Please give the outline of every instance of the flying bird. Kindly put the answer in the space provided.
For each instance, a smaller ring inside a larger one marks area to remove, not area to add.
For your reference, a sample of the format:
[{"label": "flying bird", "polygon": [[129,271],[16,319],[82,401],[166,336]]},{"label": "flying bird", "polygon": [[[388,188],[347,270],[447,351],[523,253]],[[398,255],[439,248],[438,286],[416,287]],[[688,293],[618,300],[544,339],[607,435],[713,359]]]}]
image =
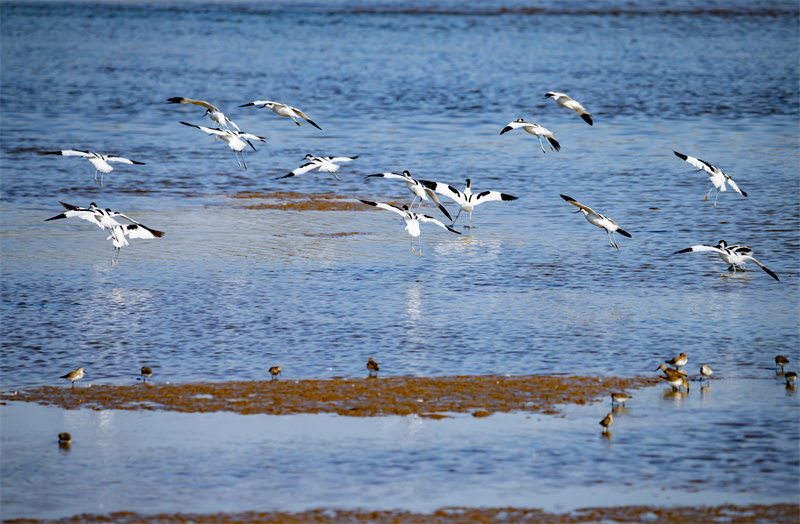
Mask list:
[{"label": "flying bird", "polygon": [[606,230],[608,238],[611,244],[615,249],[619,250],[619,246],[616,244],[614,232],[618,232],[624,236],[631,237],[629,233],[619,227],[617,223],[612,219],[598,213],[590,208],[579,203],[570,197],[561,194],[561,198],[580,209],[576,212],[582,212],[587,220],[592,224],[598,227]]},{"label": "flying bird", "polygon": [[726,263],[730,265],[729,270],[735,272],[738,268],[744,271],[746,261],[751,260],[773,278],[779,282],[778,276],[758,261],[752,256],[753,252],[749,247],[742,245],[736,245],[728,246],[724,240],[720,240],[716,246],[697,245],[681,250],[677,251],[672,255],[690,252],[714,252]]},{"label": "flying bird", "polygon": [[167,100],[168,103],[189,104],[198,105],[207,109],[203,116],[209,116],[210,119],[218,125],[228,127],[228,122],[238,131],[240,131],[239,127],[215,106],[207,102],[203,101],[180,97],[172,97]]},{"label": "flying bird", "polygon": [[381,173],[367,176],[366,179],[373,178],[380,178],[397,179],[405,181],[407,189],[415,196],[408,208],[412,209],[415,202],[419,197],[418,213],[423,201],[432,200],[439,208],[448,219],[452,221],[452,217],[444,206],[440,202],[436,196],[436,193],[431,189],[425,187],[422,182],[412,177],[409,171],[404,170],[402,174],[392,173]]},{"label": "flying bird", "polygon": [[725,173],[718,168],[702,160],[673,151],[675,155],[700,170],[704,171],[708,174],[713,185],[705,197],[704,201],[708,200],[711,191],[717,187],[714,203],[715,208],[719,191],[726,192],[726,182],[735,191],[747,198],[747,193],[741,190],[729,175]]},{"label": "flying bird", "polygon": [[114,162],[132,165],[134,164],[141,165],[145,163],[113,155],[104,155],[94,152],[75,150],[60,150],[62,151],[42,152],[39,154],[48,155],[78,156],[87,158],[92,165],[96,168],[95,179],[95,183],[97,183],[97,172],[102,173],[100,183],[103,188],[103,175],[112,171],[113,167],[108,162]]},{"label": "flying bird", "polygon": [[512,130],[522,127],[525,131],[538,137],[543,153],[546,153],[545,149],[542,143],[542,136],[546,137],[549,143],[551,150],[556,151],[560,151],[561,146],[554,137],[552,132],[545,128],[537,124],[524,121],[524,119],[520,118],[519,119],[508,124],[500,133],[500,135]]},{"label": "flying bird", "polygon": [[420,181],[421,184],[439,194],[450,198],[460,205],[460,209],[456,217],[451,224],[452,227],[460,215],[461,211],[469,212],[470,216],[468,229],[471,229],[471,216],[475,206],[485,202],[496,201],[508,201],[517,200],[518,197],[496,191],[484,191],[474,195],[471,190],[471,179],[466,179],[465,190],[462,192],[447,184],[429,181]]},{"label": "flying bird", "polygon": [[590,125],[593,125],[592,114],[586,111],[584,107],[579,103],[565,94],[554,92],[549,92],[544,95],[545,98],[553,98],[559,106],[576,111],[581,118]]},{"label": "flying bird", "polygon": [[[243,151],[248,144],[255,152],[257,150],[250,140],[266,141],[266,138],[244,132],[211,128],[188,123],[183,121],[181,124],[199,129],[204,132],[210,135],[214,135],[225,141],[234,153],[238,166],[248,169],[243,155]],[[241,162],[236,154],[238,151],[241,156]]]},{"label": "flying bird", "polygon": [[297,176],[304,174],[316,168],[319,172],[326,171],[340,181],[342,180],[335,174],[340,167],[339,163],[345,162],[349,162],[359,157],[358,156],[350,157],[319,157],[308,154],[303,159],[309,161],[287,174],[277,178],[279,179]]},{"label": "flying bird", "polygon": [[405,229],[411,236],[412,255],[415,253],[413,238],[418,238],[419,256],[421,257],[420,222],[425,222],[432,223],[456,234],[460,234],[460,232],[430,216],[414,213],[410,211],[408,206],[404,205],[402,208],[386,203],[378,203],[370,201],[361,200],[362,203],[383,209],[392,211],[402,216],[406,224]]},{"label": "flying bird", "polygon": [[322,129],[304,113],[300,110],[285,104],[271,101],[259,100],[242,105],[239,107],[256,106],[260,106],[260,108],[269,108],[277,115],[290,118],[300,127],[300,123],[295,117],[300,117],[316,128],[320,130]]}]

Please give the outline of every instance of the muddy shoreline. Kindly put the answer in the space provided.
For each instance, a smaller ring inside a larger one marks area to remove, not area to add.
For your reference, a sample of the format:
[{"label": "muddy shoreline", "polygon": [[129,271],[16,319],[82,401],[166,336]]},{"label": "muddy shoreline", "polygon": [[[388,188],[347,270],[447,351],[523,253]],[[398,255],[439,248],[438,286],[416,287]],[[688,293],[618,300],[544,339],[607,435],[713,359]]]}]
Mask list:
[{"label": "muddy shoreline", "polygon": [[442,524],[472,522],[477,523],[573,524],[602,522],[625,523],[652,522],[664,523],[713,522],[740,523],[769,522],[773,524],[794,523],[800,519],[800,504],[776,504],[741,506],[731,505],[669,508],[649,506],[630,506],[583,508],[569,513],[549,513],[535,509],[497,508],[444,508],[432,513],[424,514],[393,510],[385,511],[371,511],[320,509],[297,513],[273,512],[257,512],[202,514],[182,513],[176,514],[143,515],[130,512],[123,512],[106,515],[79,515],[63,519],[53,520],[20,519],[5,521],[11,524],[53,524],[102,523],[131,524],[148,523],[171,524],[202,523],[225,524],[242,523],[280,523],[293,524],[350,522],[355,523],[368,522],[374,524],[424,524],[431,523]]},{"label": "muddy shoreline", "polygon": [[630,392],[638,388],[657,384],[658,380],[653,376],[627,378],[535,375],[531,376],[487,376],[340,378],[325,380],[276,380],[189,384],[165,384],[140,382],[129,386],[98,385],[82,386],[77,382],[74,388],[67,386],[46,386],[0,395],[0,401],[32,402],[69,409],[87,408],[92,409],[153,410],[198,413],[223,411],[244,414],[265,414],[276,415],[330,413],[346,416],[367,416],[416,415],[433,418],[442,418],[454,413],[469,413],[477,417],[503,412],[557,413],[559,404],[584,404],[609,398],[612,392]]}]

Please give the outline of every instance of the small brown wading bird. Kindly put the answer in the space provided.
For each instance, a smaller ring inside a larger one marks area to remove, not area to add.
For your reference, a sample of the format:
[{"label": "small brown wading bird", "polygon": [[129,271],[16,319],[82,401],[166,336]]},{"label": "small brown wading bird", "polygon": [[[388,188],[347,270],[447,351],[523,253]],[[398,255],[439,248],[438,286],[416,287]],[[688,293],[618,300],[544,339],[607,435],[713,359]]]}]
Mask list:
[{"label": "small brown wading bird", "polygon": [[786,372],[784,376],[787,386],[793,386],[796,381],[797,377],[797,373],[795,372]]},{"label": "small brown wading bird", "polygon": [[377,376],[379,369],[379,365],[371,358],[369,358],[369,359],[366,366],[369,371],[369,375],[372,376],[373,371],[374,372],[376,377]]},{"label": "small brown wading bird", "polygon": [[604,427],[603,432],[603,433],[607,433],[609,428],[613,423],[613,417],[611,413],[610,413],[604,417],[599,424]]},{"label": "small brown wading bird", "polygon": [[683,370],[669,368],[662,363],[655,371],[659,371],[660,370],[664,372],[664,377],[668,378],[672,376],[686,376],[687,373]]},{"label": "small brown wading bird", "polygon": [[66,444],[70,443],[72,438],[70,434],[65,432],[64,433],[60,433],[58,436],[60,445],[61,444]]},{"label": "small brown wading bird", "polygon": [[272,376],[272,380],[276,380],[277,376],[281,374],[281,370],[280,366],[274,366],[269,368],[269,372]]},{"label": "small brown wading bird", "polygon": [[144,366],[141,369],[141,376],[144,381],[151,378],[152,374],[152,369],[148,367]]},{"label": "small brown wading bird", "polygon": [[621,393],[612,393],[611,395],[612,401],[612,405],[616,404],[619,405],[624,405],[627,401],[631,400],[632,397],[629,396]]},{"label": "small brown wading bird", "polygon": [[775,359],[776,365],[780,367],[783,372],[785,366],[788,365],[789,361],[785,356],[779,355],[775,357]]},{"label": "small brown wading bird", "polygon": [[687,363],[688,359],[685,353],[680,353],[679,356],[664,362],[673,366],[677,369],[683,366]]},{"label": "small brown wading bird", "polygon": [[72,382],[72,387],[74,387],[74,382],[80,379],[84,376],[85,372],[83,367],[80,368],[60,377],[61,378],[68,380]]},{"label": "small brown wading bird", "polygon": [[710,381],[710,376],[712,375],[713,371],[711,367],[707,365],[702,365],[700,369],[700,372],[703,378],[705,378]]},{"label": "small brown wading bird", "polygon": [[681,387],[685,388],[688,393],[689,391],[689,384],[683,375],[677,374],[668,374],[668,377],[659,377],[666,381],[672,388],[673,391],[678,391]]}]

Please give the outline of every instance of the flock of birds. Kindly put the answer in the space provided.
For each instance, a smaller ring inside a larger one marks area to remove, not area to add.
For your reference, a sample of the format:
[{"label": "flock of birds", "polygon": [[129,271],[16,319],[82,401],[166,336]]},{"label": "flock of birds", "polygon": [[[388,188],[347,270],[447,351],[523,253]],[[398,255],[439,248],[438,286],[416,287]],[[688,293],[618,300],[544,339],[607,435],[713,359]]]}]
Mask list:
[{"label": "flock of birds", "polygon": [[[682,351],[679,356],[666,361],[659,366],[655,371],[662,371],[663,375],[657,377],[671,386],[674,393],[678,393],[683,387],[688,394],[690,387],[687,371],[680,369],[688,363],[688,357]],[[615,410],[633,398],[623,393],[611,393],[611,399],[612,411],[605,416],[599,423],[603,428],[603,435],[609,435],[609,429],[614,420],[613,414]],[[784,368],[789,364],[789,359],[779,354],[775,359],[776,366],[780,367],[778,374],[783,375],[787,389],[793,388],[797,378],[797,372],[785,372]],[[713,371],[709,365],[703,364],[700,368],[700,381],[707,380],[709,385]]]},{"label": "flock of birds", "polygon": [[[409,205],[398,206],[390,203],[361,200],[364,204],[393,212],[403,218],[406,230],[411,237],[411,251],[422,256],[420,223],[429,223],[455,234],[461,234],[454,226],[462,211],[469,213],[469,223],[466,228],[471,229],[472,213],[476,206],[484,202],[517,200],[518,197],[497,191],[472,192],[471,180],[467,179],[463,192],[446,183],[415,179],[407,170],[400,173],[386,172],[367,176],[366,180],[375,178],[403,180],[414,198]],[[120,249],[129,245],[128,239],[146,239],[161,238],[165,233],[148,227],[120,213],[100,208],[94,203],[84,208],[61,202],[68,211],[46,220],[76,217],[89,221],[111,233],[107,239],[113,242],[112,264],[117,265]],[[247,170],[243,151],[249,146],[255,151],[254,141],[264,142],[267,138],[243,131],[217,107],[205,101],[173,96],[166,101],[171,104],[188,104],[202,107],[216,127],[210,127],[184,122],[180,124],[196,128],[225,142],[233,152],[239,166]],[[672,253],[701,252],[713,252],[729,265],[729,271],[745,270],[746,261],[752,261],[777,281],[778,276],[754,258],[752,249],[743,245],[729,245],[723,239],[715,246],[697,245]],[[709,175],[712,186],[704,200],[709,199],[712,190],[717,189],[714,201],[715,208],[719,192],[726,192],[726,186],[747,197],[729,175],[707,162],[678,152],[673,152],[680,158]],[[615,233],[631,238],[631,234],[620,227],[615,221],[570,197],[562,194],[561,198],[579,209],[589,223],[606,231],[610,245],[619,251]],[[112,171],[111,162],[130,164],[145,164],[124,157],[77,150],[44,151],[40,154],[86,157],[96,170],[94,179],[101,172],[100,184],[103,185],[103,175]],[[303,165],[279,178],[295,177],[316,169],[320,172],[326,172],[340,180],[336,173],[342,163],[355,160],[358,156],[325,157],[307,154]],[[521,129],[538,137],[542,151],[546,153],[542,137],[546,140],[552,151],[560,151],[561,146],[550,130],[521,118],[509,123],[500,131],[500,135],[516,129]],[[257,100],[239,106],[269,109],[279,116],[289,118],[299,126],[302,120],[321,130],[319,126],[298,108],[269,100]],[[554,100],[559,106],[574,111],[589,125],[593,125],[593,115],[582,105],[564,93],[548,92],[543,96]],[[429,215],[421,213],[422,203],[428,201],[435,203],[446,218],[452,222],[448,225]],[[445,196],[458,204],[459,210],[454,220],[436,195]],[[130,224],[121,224],[116,218],[125,219]],[[418,239],[415,249],[414,238]]]}]

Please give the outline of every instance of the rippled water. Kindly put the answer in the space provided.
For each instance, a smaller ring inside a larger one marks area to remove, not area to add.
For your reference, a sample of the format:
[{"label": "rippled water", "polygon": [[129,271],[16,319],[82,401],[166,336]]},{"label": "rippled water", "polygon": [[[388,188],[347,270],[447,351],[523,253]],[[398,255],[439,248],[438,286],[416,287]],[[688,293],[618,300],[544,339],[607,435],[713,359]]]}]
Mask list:
[{"label": "rippled water", "polygon": [[[518,2],[462,4],[444,1],[433,4],[381,2],[203,4],[194,2],[57,4],[2,3],[0,125],[2,289],[2,389],[57,383],[59,375],[83,365],[89,374],[78,384],[129,384],[143,363],[153,367],[157,381],[182,382],[264,378],[268,367],[280,363],[286,378],[360,376],[370,355],[390,374],[433,375],[501,373],[641,374],[683,351],[694,368],[708,362],[726,378],[771,379],[769,367],[779,352],[799,362],[798,149],[798,15],[796,3],[583,3],[536,7]],[[520,200],[482,204],[460,236],[423,226],[421,258],[413,255],[400,218],[386,211],[302,211],[252,208],[263,199],[241,199],[242,193],[288,191],[401,202],[411,199],[402,184],[362,178],[368,174],[405,169],[420,178],[511,193]],[[93,200],[167,233],[160,240],[132,242],[112,269],[111,247],[99,230],[78,221],[43,222],[61,211],[58,200],[84,206]],[[227,146],[178,121],[209,125],[200,108],[164,103],[175,95],[208,100],[220,107],[243,129],[269,138],[245,155],[249,170],[240,170]],[[680,248],[722,240],[753,246],[757,259],[780,276],[778,283],[751,263],[746,273],[730,274],[722,261],[708,254],[669,255]],[[672,150],[703,158],[728,172],[750,196],[721,192],[716,208],[702,200],[710,186],[708,178],[674,156]],[[143,166],[117,165],[100,189],[86,160],[36,154],[70,148],[115,153],[147,163]],[[564,193],[612,217],[633,236],[613,251],[604,232],[589,224],[558,196]],[[279,181],[309,154],[360,156],[340,169],[341,182],[317,172]],[[256,99],[285,101],[304,110],[324,131],[296,125],[265,110],[237,106]],[[498,135],[503,126],[521,116],[552,129],[563,149],[543,155],[536,138],[521,131]],[[542,95],[549,90],[568,92],[595,115],[592,127]],[[743,396],[740,410],[786,413]],[[777,469],[763,476],[781,480],[788,474]],[[710,477],[713,489],[729,489]]]}]

